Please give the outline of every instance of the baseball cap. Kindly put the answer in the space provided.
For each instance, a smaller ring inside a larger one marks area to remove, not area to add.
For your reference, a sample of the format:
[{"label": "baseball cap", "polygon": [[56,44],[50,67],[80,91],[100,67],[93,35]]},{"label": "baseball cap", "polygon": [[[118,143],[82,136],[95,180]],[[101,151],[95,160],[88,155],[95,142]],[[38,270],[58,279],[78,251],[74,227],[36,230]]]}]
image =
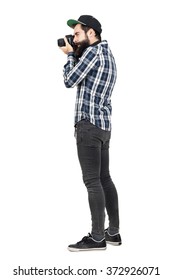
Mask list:
[{"label": "baseball cap", "polygon": [[78,20],[70,19],[67,21],[67,25],[73,28],[76,24],[81,24],[92,28],[100,34],[102,32],[102,28],[100,23],[97,19],[90,15],[83,15],[79,17]]}]

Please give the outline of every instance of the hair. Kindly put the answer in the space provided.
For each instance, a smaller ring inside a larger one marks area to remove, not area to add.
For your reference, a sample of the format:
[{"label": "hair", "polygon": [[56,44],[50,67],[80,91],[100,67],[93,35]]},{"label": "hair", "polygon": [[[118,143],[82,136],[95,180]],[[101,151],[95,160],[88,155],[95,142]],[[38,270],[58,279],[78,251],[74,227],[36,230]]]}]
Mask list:
[{"label": "hair", "polygon": [[[101,36],[99,32],[94,29],[93,30],[95,31],[95,35],[96,37],[99,41],[100,43],[101,41]],[[88,30],[92,28],[81,24],[82,31],[83,29],[86,34]]]}]

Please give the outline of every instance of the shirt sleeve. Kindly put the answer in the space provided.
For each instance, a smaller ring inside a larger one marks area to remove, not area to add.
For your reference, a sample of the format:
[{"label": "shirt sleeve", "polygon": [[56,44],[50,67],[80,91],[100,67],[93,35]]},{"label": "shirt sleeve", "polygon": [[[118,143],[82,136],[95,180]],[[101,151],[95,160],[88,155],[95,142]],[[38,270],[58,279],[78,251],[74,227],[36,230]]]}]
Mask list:
[{"label": "shirt sleeve", "polygon": [[80,83],[86,76],[90,70],[94,67],[98,60],[97,53],[97,49],[92,47],[89,47],[84,53],[77,64],[75,66],[75,58],[73,53],[69,53],[68,55],[67,62],[64,66],[64,81],[65,85],[67,88],[74,87]]}]

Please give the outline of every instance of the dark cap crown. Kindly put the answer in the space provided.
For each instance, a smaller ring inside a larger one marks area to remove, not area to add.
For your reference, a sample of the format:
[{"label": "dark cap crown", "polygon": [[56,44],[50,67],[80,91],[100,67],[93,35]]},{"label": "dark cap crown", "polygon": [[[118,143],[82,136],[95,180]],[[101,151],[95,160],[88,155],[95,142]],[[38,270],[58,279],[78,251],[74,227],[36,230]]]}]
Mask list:
[{"label": "dark cap crown", "polygon": [[78,20],[70,19],[67,21],[67,25],[74,28],[75,25],[77,24],[81,24],[85,26],[87,26],[94,29],[96,31],[100,34],[101,34],[102,30],[101,24],[100,23],[97,19],[90,15],[83,15],[81,16],[80,16]]},{"label": "dark cap crown", "polygon": [[82,22],[87,26],[92,28],[98,32],[99,33],[103,32],[102,31],[101,25],[99,21],[97,19],[90,15],[83,15],[79,17],[78,21]]}]

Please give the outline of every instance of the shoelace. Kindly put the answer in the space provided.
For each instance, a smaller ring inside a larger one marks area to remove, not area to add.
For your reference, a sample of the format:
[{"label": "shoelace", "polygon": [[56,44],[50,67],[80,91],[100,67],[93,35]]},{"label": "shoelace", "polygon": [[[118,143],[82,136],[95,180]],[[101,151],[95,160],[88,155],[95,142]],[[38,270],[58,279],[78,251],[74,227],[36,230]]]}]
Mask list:
[{"label": "shoelace", "polygon": [[83,237],[81,241],[77,242],[77,244],[81,243],[81,242],[85,241],[89,238],[93,236],[89,233],[88,234],[88,235]]}]

